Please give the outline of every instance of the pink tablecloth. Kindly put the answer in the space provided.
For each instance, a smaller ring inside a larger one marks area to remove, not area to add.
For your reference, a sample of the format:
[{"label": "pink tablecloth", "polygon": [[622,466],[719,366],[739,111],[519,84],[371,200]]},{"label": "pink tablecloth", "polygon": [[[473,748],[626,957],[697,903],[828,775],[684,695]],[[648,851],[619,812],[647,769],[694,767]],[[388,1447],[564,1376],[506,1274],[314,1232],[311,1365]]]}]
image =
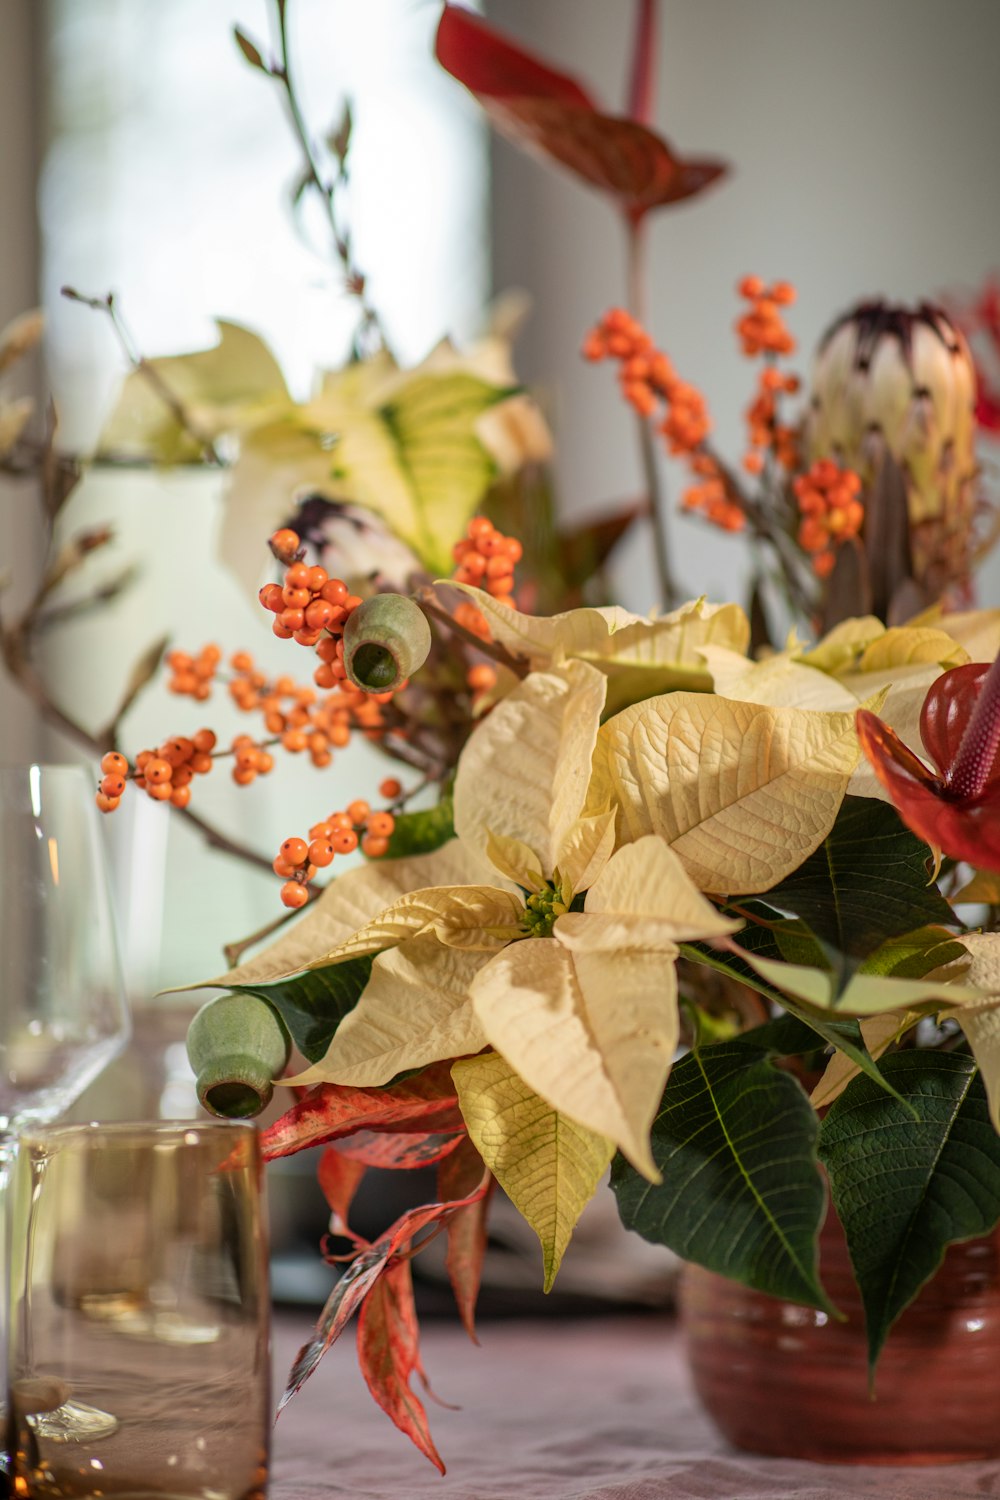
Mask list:
[{"label": "pink tablecloth", "polygon": [[[351,1496],[355,1500],[446,1500],[675,1500],[840,1500],[851,1496],[887,1500],[954,1500],[1000,1494],[1000,1464],[961,1465],[938,1469],[839,1468],[751,1457],[729,1448],[702,1414],[690,1388],[675,1325],[661,1314],[638,1319],[484,1324],[477,1350],[454,1325],[430,1323],[424,1330],[423,1351],[428,1373],[442,1399],[462,1404],[459,1412],[430,1407],[432,1430],[449,1472],[443,1479],[390,1424],[371,1399],[356,1367],[350,1335],[334,1350],[276,1424],[271,1500],[317,1500],[329,1496]],[[281,1313],[275,1329],[275,1375],[280,1383],[308,1326],[308,1314]]]}]

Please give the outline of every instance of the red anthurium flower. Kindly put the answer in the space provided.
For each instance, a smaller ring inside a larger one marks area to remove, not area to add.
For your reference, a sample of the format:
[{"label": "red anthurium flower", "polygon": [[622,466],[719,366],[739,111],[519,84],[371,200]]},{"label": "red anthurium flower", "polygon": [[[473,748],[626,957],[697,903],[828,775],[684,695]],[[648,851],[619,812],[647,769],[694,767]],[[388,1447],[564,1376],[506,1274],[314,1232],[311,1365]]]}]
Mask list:
[{"label": "red anthurium flower", "polygon": [[867,710],[859,710],[855,719],[862,748],[905,823],[931,846],[981,869],[1000,872],[1000,657],[992,664],[971,664],[948,671],[934,682],[924,702],[920,724],[922,742],[937,769],[937,774],[923,763],[881,719]]},{"label": "red anthurium flower", "polygon": [[548,66],[504,37],[475,14],[456,5],[445,4],[437,32],[436,55],[440,64],[474,94],[499,132],[519,146],[539,151],[593,185],[612,194],[632,223],[638,223],[650,209],[683,200],[702,191],[729,169],[717,159],[682,159],[645,123],[651,110],[655,0],[640,0],[629,116],[605,114],[583,88],[569,76]]}]

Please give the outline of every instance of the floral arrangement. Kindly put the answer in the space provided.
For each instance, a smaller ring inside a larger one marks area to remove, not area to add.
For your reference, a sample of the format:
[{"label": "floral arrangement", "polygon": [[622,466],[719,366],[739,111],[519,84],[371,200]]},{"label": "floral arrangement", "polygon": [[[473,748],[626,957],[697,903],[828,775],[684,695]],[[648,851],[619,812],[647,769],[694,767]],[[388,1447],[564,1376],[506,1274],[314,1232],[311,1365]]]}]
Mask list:
[{"label": "floral arrangement", "polygon": [[[332,173],[322,164],[295,100],[280,0],[278,57],[238,32],[243,57],[282,88],[359,315],[358,356],[303,405],[292,402],[270,353],[247,331],[224,326],[217,350],[156,361],[138,357],[98,454],[230,464],[226,529],[231,563],[256,587],[268,555],[274,567],[258,598],[275,636],[308,653],[311,681],[269,677],[246,651],[170,651],[169,690],[202,704],[219,685],[261,728],[223,745],[204,727],[127,756],[118,741],[121,717],[158,668],[162,646],[148,654],[106,731],[68,726],[103,757],[98,805],[113,813],[129,784],[191,819],[195,780],[227,757],[237,784],[249,786],[286,752],[323,771],[355,733],[394,760],[377,809],[355,797],[255,861],[274,870],[286,910],[268,929],[232,946],[188,1037],[202,1103],[219,1114],[257,1114],[279,1084],[295,1091],[292,1106],[262,1133],[268,1159],[323,1145],[318,1179],[332,1215],[323,1254],[345,1268],[290,1374],[287,1401],[356,1314],[360,1363],[375,1400],[442,1471],[413,1376],[422,1378],[411,1259],[439,1231],[460,1314],[472,1336],[491,1194],[498,1184],[538,1235],[549,1289],[580,1214],[608,1171],[625,1226],[737,1281],[838,1316],[822,1283],[816,1243],[830,1200],[843,1226],[866,1310],[872,1370],[893,1324],[956,1241],[987,1233],[1000,1221],[1000,611],[969,609],[970,572],[993,538],[974,453],[975,374],[965,338],[943,310],[863,304],[833,326],[819,349],[805,413],[793,413],[791,285],[744,277],[738,338],[758,367],[740,466],[715,451],[705,397],[682,379],[635,311],[611,310],[583,340],[586,358],[615,362],[642,444],[666,612],[643,616],[583,598],[630,516],[555,538],[537,488],[548,437],[496,338],[468,356],[445,346],[416,371],[399,371],[388,352],[338,214],[350,128],[331,137]],[[649,126],[654,5],[641,3],[629,114],[606,115],[576,82],[514,47],[477,17],[446,4],[438,33],[438,58],[482,99],[495,125],[611,195],[630,230],[630,281],[639,286],[645,216],[719,180],[722,163],[681,159]],[[656,449],[660,441],[692,470],[682,504],[723,529],[750,532],[759,562],[748,607],[676,599]],[[351,1200],[368,1167],[437,1167],[437,1196],[367,1242],[351,1227]],[[102,541],[89,535],[54,560],[26,616],[3,629],[6,662],[52,718],[59,712],[29,668],[30,639],[49,624],[60,579]],[[79,466],[24,437],[27,418],[5,407],[9,467],[42,460],[53,513]],[[806,633],[777,638],[782,613]],[[95,301],[122,328],[114,298]],[[359,845],[365,862],[335,873]]]}]

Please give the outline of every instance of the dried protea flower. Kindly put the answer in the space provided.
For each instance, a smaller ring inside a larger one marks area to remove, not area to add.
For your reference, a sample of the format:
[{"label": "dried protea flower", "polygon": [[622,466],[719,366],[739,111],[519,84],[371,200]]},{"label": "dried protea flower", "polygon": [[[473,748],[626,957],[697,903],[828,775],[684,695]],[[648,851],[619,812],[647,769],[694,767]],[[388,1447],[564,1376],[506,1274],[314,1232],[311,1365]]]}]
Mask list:
[{"label": "dried protea flower", "polygon": [[[807,459],[830,457],[859,474],[864,484],[866,507],[879,502],[879,486],[905,489],[912,601],[926,604],[964,586],[968,578],[976,488],[974,367],[965,339],[941,309],[925,302],[914,308],[877,301],[862,302],[835,322],[821,340],[814,364],[811,405],[804,432]],[[882,533],[893,528],[869,514],[864,537],[872,564],[873,530]]]}]

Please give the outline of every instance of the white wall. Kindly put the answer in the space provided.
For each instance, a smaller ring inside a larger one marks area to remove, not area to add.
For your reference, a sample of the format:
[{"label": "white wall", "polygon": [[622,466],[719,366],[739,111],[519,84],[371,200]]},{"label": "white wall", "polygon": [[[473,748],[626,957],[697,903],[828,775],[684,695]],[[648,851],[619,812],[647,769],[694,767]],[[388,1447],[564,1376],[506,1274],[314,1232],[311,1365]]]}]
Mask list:
[{"label": "white wall", "polygon": [[[652,330],[683,372],[708,394],[720,444],[734,459],[742,452],[741,414],[750,392],[749,370],[734,348],[735,282],[745,272],[793,280],[801,294],[790,321],[806,352],[835,314],[863,294],[915,299],[978,283],[987,271],[1000,267],[1000,90],[1000,2],[987,0],[662,0],[658,124],[678,150],[722,155],[733,162],[733,176],[703,197],[660,213],[652,228]],[[523,285],[535,296],[535,314],[519,349],[523,374],[550,387],[559,425],[561,500],[567,512],[586,512],[640,489],[630,420],[617,403],[609,370],[586,366],[576,357],[582,333],[605,307],[623,299],[622,235],[611,207],[571,179],[500,144],[495,147],[495,277],[497,286]],[[491,0],[490,19],[590,83],[607,106],[622,106],[633,7],[629,0]],[[694,521],[674,518],[673,530],[688,591],[731,596],[743,576],[744,545]],[[623,560],[621,581],[632,604],[646,608],[654,594],[648,547],[638,538]],[[982,602],[1000,604],[1000,558],[979,587]]]}]

